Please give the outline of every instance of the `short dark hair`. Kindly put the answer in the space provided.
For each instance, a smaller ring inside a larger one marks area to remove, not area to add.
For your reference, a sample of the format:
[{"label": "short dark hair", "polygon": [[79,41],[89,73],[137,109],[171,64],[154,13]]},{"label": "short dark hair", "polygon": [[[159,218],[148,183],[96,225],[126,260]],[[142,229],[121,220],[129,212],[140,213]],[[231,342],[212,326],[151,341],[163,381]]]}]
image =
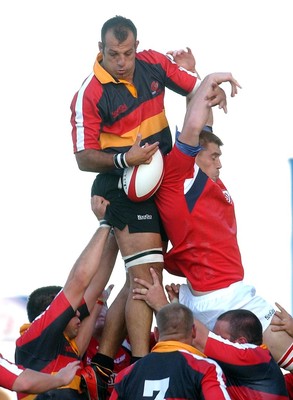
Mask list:
[{"label": "short dark hair", "polygon": [[42,287],[35,290],[29,295],[26,310],[27,308],[27,314],[30,323],[43,312],[48,307],[59,292],[63,288],[60,286],[45,286],[47,287]]},{"label": "short dark hair", "polygon": [[223,145],[223,143],[221,139],[212,132],[208,130],[202,130],[199,136],[199,144],[203,147],[207,147],[205,146],[209,143],[214,143],[218,145],[219,147]]},{"label": "short dark hair", "polygon": [[103,47],[104,47],[105,43],[105,38],[106,34],[109,30],[113,30],[114,35],[117,40],[121,43],[125,41],[127,38],[130,30],[133,33],[135,41],[137,38],[137,29],[133,22],[131,20],[121,16],[116,15],[116,16],[106,21],[103,25],[101,31],[101,39]]},{"label": "short dark hair", "polygon": [[245,337],[249,343],[257,345],[261,345],[263,340],[263,333],[262,325],[258,317],[254,313],[249,310],[241,309],[237,309],[233,310],[230,310],[220,315],[217,319],[219,321],[225,321],[229,323],[229,332],[232,341],[235,340],[241,336]]}]

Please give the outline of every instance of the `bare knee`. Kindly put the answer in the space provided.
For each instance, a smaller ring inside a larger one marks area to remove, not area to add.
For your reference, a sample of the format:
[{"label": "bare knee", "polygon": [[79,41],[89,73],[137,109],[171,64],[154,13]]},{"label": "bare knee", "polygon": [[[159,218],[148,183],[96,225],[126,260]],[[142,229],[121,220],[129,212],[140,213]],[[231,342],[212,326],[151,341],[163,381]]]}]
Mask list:
[{"label": "bare knee", "polygon": [[139,287],[141,286],[137,283],[133,280],[136,278],[142,279],[152,284],[153,280],[150,272],[150,268],[153,268],[156,272],[158,276],[161,283],[162,283],[162,279],[163,263],[149,263],[147,264],[137,265],[130,268],[128,270],[130,280],[130,284],[133,288],[133,286]]}]

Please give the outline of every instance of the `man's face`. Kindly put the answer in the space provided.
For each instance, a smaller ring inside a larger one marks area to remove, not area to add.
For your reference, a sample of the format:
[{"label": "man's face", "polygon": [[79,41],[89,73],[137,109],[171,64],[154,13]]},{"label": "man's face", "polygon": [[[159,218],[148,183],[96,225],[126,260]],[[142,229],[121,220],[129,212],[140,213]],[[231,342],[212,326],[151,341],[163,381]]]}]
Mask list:
[{"label": "man's face", "polygon": [[138,41],[135,41],[133,33],[130,31],[127,38],[124,42],[120,43],[118,42],[113,33],[110,29],[105,36],[105,43],[103,49],[101,41],[99,44],[100,51],[102,52],[103,56],[102,66],[114,77],[118,79],[125,80],[132,82],[135,66],[135,60],[136,50],[138,45]]},{"label": "man's face", "polygon": [[206,147],[202,150],[199,153],[196,157],[195,162],[204,173],[211,179],[215,181],[219,178],[220,170],[222,167],[220,160],[220,156],[222,155],[220,148],[217,144],[213,143],[208,143]]},{"label": "man's face", "polygon": [[70,320],[65,329],[64,332],[69,338],[69,339],[73,339],[76,338],[77,334],[78,334],[81,322],[80,319],[80,313],[77,309],[76,314],[71,320]]}]

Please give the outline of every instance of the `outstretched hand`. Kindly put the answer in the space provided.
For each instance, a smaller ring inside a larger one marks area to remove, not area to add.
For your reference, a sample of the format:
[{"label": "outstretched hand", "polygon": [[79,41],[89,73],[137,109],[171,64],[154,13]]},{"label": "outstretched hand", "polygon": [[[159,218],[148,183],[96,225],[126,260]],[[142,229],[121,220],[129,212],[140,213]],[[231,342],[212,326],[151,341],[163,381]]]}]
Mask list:
[{"label": "outstretched hand", "polygon": [[224,91],[220,86],[223,82],[229,82],[231,86],[231,97],[234,97],[238,92],[238,88],[241,88],[241,86],[238,82],[232,75],[230,72],[224,73],[226,72],[221,72],[217,73],[213,73],[206,76],[202,82],[200,86],[206,86],[207,93],[205,98],[208,102],[208,106],[211,107],[218,105],[221,110],[222,108],[226,114],[227,112],[227,104],[226,95]]},{"label": "outstretched hand", "polygon": [[[278,307],[280,311],[277,310],[273,319],[270,325],[273,332],[284,331],[286,331],[292,338],[293,336],[293,318],[281,305],[276,302],[276,306]],[[277,318],[274,317],[276,316]]]},{"label": "outstretched hand", "polygon": [[231,85],[231,97],[233,97],[238,93],[238,89],[236,88],[242,88],[240,84],[238,82],[232,75],[230,72],[222,72],[220,73],[213,73],[210,75],[214,81],[214,86],[222,84],[220,83],[229,82]]},{"label": "outstretched hand", "polygon": [[170,285],[166,285],[165,288],[166,291],[170,302],[172,303],[175,302],[179,302],[179,294],[180,284],[177,284],[173,283]]},{"label": "outstretched hand", "polygon": [[190,48],[186,46],[186,49],[175,50],[171,50],[166,53],[167,55],[171,56],[178,66],[183,68],[191,72],[196,72],[196,62],[193,54]]},{"label": "outstretched hand", "polygon": [[126,156],[126,161],[129,166],[134,166],[144,164],[148,164],[152,161],[152,157],[159,148],[159,142],[156,142],[152,144],[145,144],[145,145],[141,147],[140,145],[142,137],[141,134],[138,134],[135,142],[131,148],[127,151]]},{"label": "outstretched hand", "polygon": [[133,299],[138,300],[143,300],[156,312],[160,310],[164,305],[169,304],[163,287],[160,282],[159,278],[157,274],[153,268],[150,268],[150,272],[153,282],[153,284],[145,280],[139,278],[135,278],[134,281],[144,287],[138,288],[133,289]]},{"label": "outstretched hand", "polygon": [[113,288],[114,288],[114,284],[110,284],[107,288],[103,290],[102,294],[99,296],[99,300],[101,300],[101,302],[106,303],[108,300]]},{"label": "outstretched hand", "polygon": [[57,376],[61,379],[63,383],[59,386],[64,386],[69,384],[74,378],[76,374],[77,370],[81,368],[81,363],[79,360],[68,363],[65,367],[64,367],[59,370],[56,375]]},{"label": "outstretched hand", "polygon": [[98,220],[104,219],[106,208],[110,203],[110,202],[103,197],[95,195],[91,197],[91,206],[92,210],[96,216]]}]

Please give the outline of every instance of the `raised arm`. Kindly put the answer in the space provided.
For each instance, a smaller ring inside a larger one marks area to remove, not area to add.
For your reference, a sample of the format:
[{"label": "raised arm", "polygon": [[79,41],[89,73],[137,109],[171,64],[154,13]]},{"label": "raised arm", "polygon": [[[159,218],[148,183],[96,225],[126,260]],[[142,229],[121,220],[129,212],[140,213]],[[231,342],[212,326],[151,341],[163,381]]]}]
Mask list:
[{"label": "raised arm", "polygon": [[[74,309],[77,309],[80,304],[85,292],[96,273],[98,273],[101,266],[102,254],[110,232],[110,227],[105,226],[101,226],[96,231],[89,242],[76,261],[72,269],[64,286],[64,292],[67,298]],[[103,291],[104,286],[101,286],[100,293]],[[98,219],[98,213],[95,209],[95,214]],[[92,202],[95,201],[97,196],[93,197]],[[104,202],[104,207],[106,207],[108,203]]]},{"label": "raised arm", "polygon": [[220,85],[225,82],[229,82],[231,85],[231,96],[234,97],[237,93],[237,88],[241,87],[237,81],[233,77],[231,73],[212,73],[204,78],[196,92],[190,101],[187,109],[182,130],[179,136],[180,141],[189,145],[197,146],[199,142],[199,135],[203,128],[207,123],[211,117],[211,108],[217,105],[227,113],[227,109],[226,96]]}]

